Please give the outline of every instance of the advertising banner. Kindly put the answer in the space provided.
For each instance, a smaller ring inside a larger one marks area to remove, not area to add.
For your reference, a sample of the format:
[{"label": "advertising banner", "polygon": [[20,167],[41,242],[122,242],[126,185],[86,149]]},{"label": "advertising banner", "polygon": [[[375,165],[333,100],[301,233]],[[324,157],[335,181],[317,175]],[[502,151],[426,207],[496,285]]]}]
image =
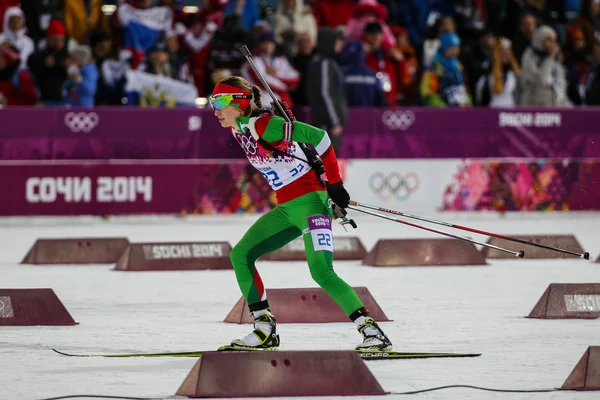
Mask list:
[{"label": "advertising banner", "polygon": [[[271,210],[276,204],[276,196],[262,175],[245,160],[217,160],[213,161],[118,161],[102,162],[79,161],[0,162],[0,185],[3,189],[0,205],[0,216],[158,214],[208,214],[261,213]],[[524,159],[449,159],[445,160],[355,160],[341,163],[345,185],[352,198],[357,201],[407,212],[460,211],[543,211],[600,210],[600,160]]]},{"label": "advertising banner", "polygon": [[457,172],[461,161],[457,159],[441,160],[374,160],[365,159],[347,161],[345,165],[345,174],[344,183],[353,200],[386,208],[402,210],[407,212],[414,211],[432,211],[437,210],[441,207],[445,189]]},{"label": "advertising banner", "polygon": [[[467,109],[398,108],[390,109],[358,109],[351,110],[343,132],[338,157],[344,159],[404,159],[527,158],[585,158],[600,157],[600,108],[546,109],[526,108],[502,109],[471,108]],[[222,128],[211,109],[181,108],[100,107],[91,108],[6,108],[0,114],[0,160],[47,160],[68,159],[72,160],[145,159],[242,159],[244,154],[227,129]],[[299,109],[296,114],[300,121],[311,122],[310,113],[305,109]]]},{"label": "advertising banner", "polygon": [[246,162],[231,161],[226,163],[204,162],[155,162],[151,163],[139,162],[42,162],[25,164],[15,163],[0,163],[0,186],[4,189],[0,203],[0,216],[51,215],[108,215],[131,214],[221,214],[265,212],[275,205],[275,196],[261,174]]}]

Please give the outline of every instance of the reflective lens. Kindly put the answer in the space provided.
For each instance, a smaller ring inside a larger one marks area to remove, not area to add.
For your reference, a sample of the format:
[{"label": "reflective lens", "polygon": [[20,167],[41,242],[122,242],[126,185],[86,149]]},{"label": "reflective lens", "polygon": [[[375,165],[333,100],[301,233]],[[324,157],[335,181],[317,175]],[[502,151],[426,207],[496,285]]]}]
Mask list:
[{"label": "reflective lens", "polygon": [[231,105],[235,107],[239,107],[239,104],[232,104],[233,99],[251,99],[252,97],[251,95],[237,94],[215,94],[217,95],[210,96],[208,100],[211,108],[215,110],[220,111],[227,107],[227,106]]}]

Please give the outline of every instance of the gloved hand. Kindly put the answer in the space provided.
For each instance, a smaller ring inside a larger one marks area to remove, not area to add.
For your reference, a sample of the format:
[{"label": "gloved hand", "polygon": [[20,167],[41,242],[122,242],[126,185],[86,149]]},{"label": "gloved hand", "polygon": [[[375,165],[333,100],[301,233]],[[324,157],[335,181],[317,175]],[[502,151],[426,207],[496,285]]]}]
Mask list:
[{"label": "gloved hand", "polygon": [[350,196],[344,187],[342,181],[334,184],[327,184],[327,190],[328,194],[331,199],[338,207],[343,208],[348,208],[350,200]]}]

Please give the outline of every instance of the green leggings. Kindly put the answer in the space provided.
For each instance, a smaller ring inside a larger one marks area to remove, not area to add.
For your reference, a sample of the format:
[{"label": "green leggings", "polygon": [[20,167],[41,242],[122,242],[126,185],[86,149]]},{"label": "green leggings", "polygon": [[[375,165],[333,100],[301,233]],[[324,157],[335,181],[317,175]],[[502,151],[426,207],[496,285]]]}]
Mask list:
[{"label": "green leggings", "polygon": [[255,265],[256,260],[266,254],[282,247],[303,234],[307,261],[312,277],[336,302],[348,316],[364,306],[353,288],[340,278],[333,269],[333,246],[331,228],[332,209],[327,202],[327,193],[323,191],[309,193],[280,205],[260,217],[233,248],[230,256],[241,291],[249,306],[266,301],[266,292]]}]

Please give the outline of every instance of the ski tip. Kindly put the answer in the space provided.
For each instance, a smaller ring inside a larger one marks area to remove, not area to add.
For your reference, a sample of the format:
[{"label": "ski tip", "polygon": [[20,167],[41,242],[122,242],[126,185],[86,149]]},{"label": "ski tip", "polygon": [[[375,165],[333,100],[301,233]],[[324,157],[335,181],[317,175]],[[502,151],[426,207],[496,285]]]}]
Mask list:
[{"label": "ski tip", "polygon": [[53,351],[61,355],[68,356],[72,356],[71,354],[65,353],[58,350],[54,348],[52,348],[52,352]]}]

